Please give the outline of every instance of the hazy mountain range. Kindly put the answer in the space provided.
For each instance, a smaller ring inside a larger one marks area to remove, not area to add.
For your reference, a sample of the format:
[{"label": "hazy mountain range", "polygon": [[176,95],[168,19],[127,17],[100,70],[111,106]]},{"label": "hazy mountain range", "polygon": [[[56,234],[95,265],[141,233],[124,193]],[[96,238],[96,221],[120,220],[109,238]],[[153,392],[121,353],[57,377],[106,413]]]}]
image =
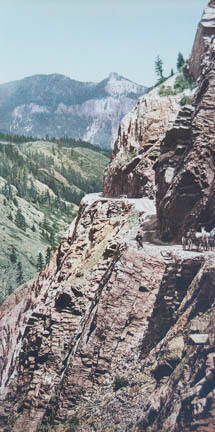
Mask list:
[{"label": "hazy mountain range", "polygon": [[0,131],[42,138],[49,136],[61,137],[66,136],[87,141],[105,148],[111,147],[115,139],[120,121],[136,104],[139,97],[147,92],[147,88],[137,84],[113,72],[105,79],[98,83],[86,82],[80,82],[60,74],[42,75],[36,75],[19,80],[0,85]]}]

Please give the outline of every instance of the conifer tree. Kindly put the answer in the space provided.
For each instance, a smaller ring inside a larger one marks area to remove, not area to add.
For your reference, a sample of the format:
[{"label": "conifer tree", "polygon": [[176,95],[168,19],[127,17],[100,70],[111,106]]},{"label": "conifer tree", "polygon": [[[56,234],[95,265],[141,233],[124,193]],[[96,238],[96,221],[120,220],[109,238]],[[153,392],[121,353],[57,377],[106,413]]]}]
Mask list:
[{"label": "conifer tree", "polygon": [[17,261],[17,256],[16,251],[14,246],[13,245],[9,256],[11,263],[16,263]]},{"label": "conifer tree", "polygon": [[159,56],[159,54],[156,58],[155,63],[155,71],[160,81],[162,81],[164,79],[163,72],[163,62]]},{"label": "conifer tree", "polygon": [[8,289],[8,295],[11,295],[13,291],[13,289],[11,285],[10,285]]},{"label": "conifer tree", "polygon": [[20,207],[17,211],[15,219],[15,222],[17,226],[18,227],[25,231],[26,229],[26,224],[24,215],[22,213]]},{"label": "conifer tree", "polygon": [[44,215],[42,226],[44,230],[45,229],[47,231],[51,230],[50,229],[50,227],[47,217]]},{"label": "conifer tree", "polygon": [[185,61],[183,56],[181,52],[178,53],[177,61],[177,65],[176,63],[177,69],[177,70],[181,70],[179,69],[184,65]]},{"label": "conifer tree", "polygon": [[24,283],[24,279],[22,265],[20,261],[19,261],[17,265],[17,276],[16,281],[18,285],[22,285],[20,284]]},{"label": "conifer tree", "polygon": [[51,256],[51,248],[49,247],[47,247],[46,254],[46,259],[45,257],[46,263],[47,266],[50,262]]},{"label": "conifer tree", "polygon": [[43,256],[41,252],[40,251],[37,259],[37,263],[36,267],[37,265],[37,269],[40,273],[43,269],[44,267],[44,260]]},{"label": "conifer tree", "polygon": [[53,228],[50,230],[49,242],[50,241],[51,246],[55,246],[55,236]]},{"label": "conifer tree", "polygon": [[12,188],[10,184],[6,183],[3,188],[2,191],[2,192],[8,200],[12,200],[13,196],[12,192]]}]

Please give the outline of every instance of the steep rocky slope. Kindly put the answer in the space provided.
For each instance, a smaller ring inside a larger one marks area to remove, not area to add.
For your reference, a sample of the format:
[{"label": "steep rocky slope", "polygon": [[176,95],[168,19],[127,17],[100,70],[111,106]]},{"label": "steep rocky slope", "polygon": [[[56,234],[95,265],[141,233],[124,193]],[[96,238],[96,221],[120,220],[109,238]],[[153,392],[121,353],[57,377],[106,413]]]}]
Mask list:
[{"label": "steep rocky slope", "polygon": [[57,74],[32,76],[21,80],[0,85],[0,130],[9,133],[45,138],[47,134],[51,137],[61,137],[66,136],[87,141],[105,148],[110,148],[116,137],[119,122],[125,114],[130,111],[137,102],[138,98],[146,92],[147,88],[120,76],[116,73],[110,73],[109,77],[98,83],[85,83],[73,80],[68,77]]},{"label": "steep rocky slope", "polygon": [[[182,233],[187,231],[189,227],[199,228],[204,225],[210,231],[215,225],[214,201],[215,197],[214,178],[214,135],[215,113],[214,95],[215,85],[215,5],[207,8],[203,16],[203,24],[207,16],[210,16],[210,37],[202,37],[207,43],[207,48],[199,66],[201,73],[198,80],[198,86],[191,105],[186,107],[180,111],[172,129],[168,131],[161,145],[161,155],[156,164],[157,202],[157,211],[161,238],[168,240],[175,238],[181,238]],[[198,52],[197,41],[193,46]]]},{"label": "steep rocky slope", "polygon": [[[194,98],[195,103],[182,107],[162,136],[161,155],[156,163],[157,201],[157,215],[154,201],[148,198],[104,197],[100,194],[90,194],[83,199],[76,219],[66,233],[48,267],[32,282],[14,292],[0,309],[0,372],[1,382],[0,425],[3,432],[53,431],[108,432],[116,431],[149,432],[215,432],[215,251],[183,250],[180,244],[162,242],[158,234],[166,240],[179,237],[182,226],[201,223],[212,216],[214,166],[211,159],[214,104],[212,99],[214,68],[214,46],[212,37],[211,46],[202,63],[203,69]],[[125,148],[137,144],[128,140]],[[184,170],[186,182],[182,182]]]},{"label": "steep rocky slope", "polygon": [[207,51],[210,47],[211,39],[214,36],[215,30],[214,13],[215,1],[211,0],[209,3],[207,8],[205,8],[202,18],[200,22],[197,30],[195,39],[189,60],[188,70],[190,75],[196,80],[199,78],[202,71],[202,62],[205,56]]},{"label": "steep rocky slope", "polygon": [[[126,195],[129,197],[138,197],[147,196],[154,199],[155,193],[155,187],[153,165],[160,152],[160,144],[166,133],[176,118],[181,107],[180,102],[184,97],[193,94],[190,90],[182,91],[174,95],[164,96],[162,92],[163,83],[151,91],[145,96],[141,98],[135,108],[123,118],[120,124],[117,139],[114,146],[111,163],[105,175],[103,188],[105,197],[116,197],[120,195]],[[179,73],[165,81],[165,88],[170,89],[170,93],[174,93],[174,86],[177,78],[181,78],[184,74]]]},{"label": "steep rocky slope", "polygon": [[[173,248],[154,243],[155,229],[155,219],[153,205],[147,198],[140,200],[108,199],[88,196],[82,202],[77,221],[69,229],[49,267],[31,284],[25,288],[25,296],[22,287],[8,299],[1,312],[1,430],[7,430],[7,424],[15,431],[26,431],[48,430],[47,423],[59,431],[71,430],[74,426],[81,431],[142,431],[175,431],[190,430],[191,422],[197,431],[213,430],[213,422],[214,356],[214,286],[215,280],[214,253],[182,252],[181,245]],[[140,223],[144,238],[144,246],[140,247],[135,239]],[[209,429],[202,429],[204,423]]]}]

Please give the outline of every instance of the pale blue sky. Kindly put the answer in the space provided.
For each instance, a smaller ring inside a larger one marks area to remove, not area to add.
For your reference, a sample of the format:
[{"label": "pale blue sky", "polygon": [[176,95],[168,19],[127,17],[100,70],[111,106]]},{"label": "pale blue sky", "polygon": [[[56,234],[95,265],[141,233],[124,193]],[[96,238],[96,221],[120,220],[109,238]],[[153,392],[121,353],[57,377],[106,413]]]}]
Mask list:
[{"label": "pale blue sky", "polygon": [[193,42],[198,23],[201,17],[203,10],[208,5],[208,0],[80,0],[0,0],[1,8],[0,43],[0,83],[11,81],[35,74],[60,73],[81,81],[102,81],[112,70],[140,84],[149,86],[155,83],[154,62],[158,53],[163,60],[166,74],[170,72],[171,67],[175,68],[178,51],[182,51],[185,58],[189,55]]}]

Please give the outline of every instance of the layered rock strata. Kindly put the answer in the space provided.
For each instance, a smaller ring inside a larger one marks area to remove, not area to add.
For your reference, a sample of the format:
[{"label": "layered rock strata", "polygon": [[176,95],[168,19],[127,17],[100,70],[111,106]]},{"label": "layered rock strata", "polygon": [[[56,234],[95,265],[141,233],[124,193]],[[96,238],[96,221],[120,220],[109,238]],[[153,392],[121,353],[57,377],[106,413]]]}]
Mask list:
[{"label": "layered rock strata", "polygon": [[215,33],[215,23],[214,19],[215,11],[215,4],[214,0],[211,0],[206,8],[203,13],[202,18],[200,22],[198,27],[190,57],[188,63],[188,69],[189,75],[191,75],[195,81],[199,78],[202,71],[202,63],[204,62],[204,58],[209,48],[211,40]]},{"label": "layered rock strata", "polygon": [[[215,196],[214,175],[215,171],[214,146],[214,135],[213,131],[215,122],[215,107],[214,103],[215,83],[215,41],[212,36],[209,49],[206,53],[202,65],[202,73],[199,79],[199,84],[194,97],[192,106],[188,106],[180,111],[173,127],[166,135],[161,144],[161,155],[155,166],[156,173],[157,195],[156,199],[159,224],[159,231],[161,238],[168,241],[174,239],[181,239],[181,235],[191,227],[198,229],[204,226],[210,231],[215,225],[215,217],[214,206]],[[215,8],[210,7],[211,15],[213,11],[213,27],[215,33]]]},{"label": "layered rock strata", "polygon": [[159,154],[160,148],[160,143],[168,129],[175,119],[180,107],[179,102],[181,95],[177,97],[170,96],[168,97],[160,97],[157,93],[152,93],[140,99],[137,105],[122,121],[119,128],[118,138],[115,143],[111,163],[106,171],[103,188],[104,195],[108,197],[116,197],[122,195],[126,195],[129,197],[140,197],[147,196],[150,198],[154,198],[154,177],[153,164]]},{"label": "layered rock strata", "polygon": [[[198,424],[213,424],[213,379],[214,373],[213,358],[215,354],[214,341],[214,290],[215,272],[213,264],[214,253],[183,252],[180,246],[162,246],[155,242],[155,218],[150,200],[108,199],[88,196],[83,202],[77,219],[68,231],[49,267],[31,284],[5,304],[1,311],[1,411],[0,422],[3,432],[10,427],[14,432],[48,430],[48,425],[58,431],[68,431],[70,426],[75,424],[78,431],[167,431],[189,430],[188,422],[192,421],[198,432],[203,431]],[[144,245],[137,241],[137,233],[141,229]],[[187,417],[192,407],[191,420]]]}]

